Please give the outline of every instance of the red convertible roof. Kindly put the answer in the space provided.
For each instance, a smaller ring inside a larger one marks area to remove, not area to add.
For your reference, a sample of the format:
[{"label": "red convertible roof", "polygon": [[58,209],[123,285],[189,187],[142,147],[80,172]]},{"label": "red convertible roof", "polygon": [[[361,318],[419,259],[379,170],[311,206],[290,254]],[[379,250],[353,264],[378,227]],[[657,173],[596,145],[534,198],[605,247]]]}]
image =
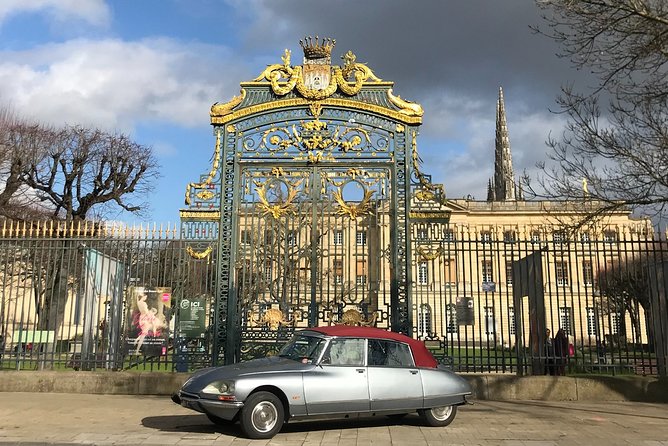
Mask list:
[{"label": "red convertible roof", "polygon": [[318,332],[329,336],[354,337],[389,339],[407,343],[411,348],[417,367],[437,368],[438,363],[426,347],[424,342],[409,337],[402,334],[372,327],[364,327],[339,325],[337,326],[327,326],[308,328],[307,330]]}]

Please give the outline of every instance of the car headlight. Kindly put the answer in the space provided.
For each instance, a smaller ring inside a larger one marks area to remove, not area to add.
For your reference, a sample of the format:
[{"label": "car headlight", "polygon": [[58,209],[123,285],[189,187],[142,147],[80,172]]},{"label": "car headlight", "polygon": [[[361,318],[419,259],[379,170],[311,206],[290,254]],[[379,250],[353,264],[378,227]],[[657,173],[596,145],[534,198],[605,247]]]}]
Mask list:
[{"label": "car headlight", "polygon": [[203,388],[202,393],[218,395],[223,394],[229,394],[233,393],[234,389],[234,383],[227,381],[216,381],[209,384]]}]

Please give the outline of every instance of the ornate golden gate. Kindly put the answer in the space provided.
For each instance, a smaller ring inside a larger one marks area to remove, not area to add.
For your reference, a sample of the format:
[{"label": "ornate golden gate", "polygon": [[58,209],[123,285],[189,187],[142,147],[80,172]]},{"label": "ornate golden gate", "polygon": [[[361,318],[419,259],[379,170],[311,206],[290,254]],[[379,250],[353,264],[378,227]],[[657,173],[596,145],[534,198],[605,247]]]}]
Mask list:
[{"label": "ornate golden gate", "polygon": [[186,201],[190,208],[182,213],[184,235],[206,234],[200,246],[193,248],[194,255],[203,255],[217,240],[218,270],[214,311],[213,363],[270,354],[297,327],[344,323],[376,325],[407,333],[412,333],[412,308],[410,302],[410,247],[408,241],[410,178],[415,160],[415,138],[422,114],[421,107],[392,95],[392,83],[381,81],[349,51],[342,67],[332,67],[330,63],[334,41],[314,39],[303,41],[304,65],[292,67],[287,49],[282,63],[269,66],[256,80],[241,84],[241,94],[229,102],[212,106],[211,115],[217,142],[212,171],[188,187]]}]

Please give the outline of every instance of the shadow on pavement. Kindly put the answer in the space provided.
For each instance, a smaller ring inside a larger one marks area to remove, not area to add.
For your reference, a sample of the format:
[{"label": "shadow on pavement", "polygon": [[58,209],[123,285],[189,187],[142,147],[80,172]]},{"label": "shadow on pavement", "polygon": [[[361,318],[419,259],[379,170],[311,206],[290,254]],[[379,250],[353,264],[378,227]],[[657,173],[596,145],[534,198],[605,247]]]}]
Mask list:
[{"label": "shadow on pavement", "polygon": [[[302,421],[289,423],[284,426],[280,433],[291,433],[313,431],[354,429],[370,427],[376,427],[402,425],[409,426],[425,426],[421,418],[416,414],[410,414],[399,420],[394,420],[384,416],[346,419],[337,419]],[[233,436],[242,436],[238,423],[226,425],[216,425],[212,423],[203,415],[166,415],[162,416],[146,417],[142,419],[142,426],[166,432],[215,433]]]}]

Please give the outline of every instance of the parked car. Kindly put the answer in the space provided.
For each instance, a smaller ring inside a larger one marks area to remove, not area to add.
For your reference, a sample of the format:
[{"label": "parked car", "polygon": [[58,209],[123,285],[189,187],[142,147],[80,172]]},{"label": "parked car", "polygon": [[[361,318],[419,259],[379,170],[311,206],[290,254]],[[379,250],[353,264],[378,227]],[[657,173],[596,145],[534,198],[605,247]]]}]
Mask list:
[{"label": "parked car", "polygon": [[172,398],[177,404],[204,414],[214,423],[222,424],[239,421],[243,432],[250,438],[270,438],[280,431],[285,422],[304,419],[383,415],[399,418],[408,413],[417,411],[429,426],[447,426],[454,420],[459,405],[465,404],[472,390],[467,381],[438,364],[422,342],[400,334],[370,327],[331,326],[305,329],[297,332],[276,356],[253,360],[232,365],[203,369],[192,375]]}]

